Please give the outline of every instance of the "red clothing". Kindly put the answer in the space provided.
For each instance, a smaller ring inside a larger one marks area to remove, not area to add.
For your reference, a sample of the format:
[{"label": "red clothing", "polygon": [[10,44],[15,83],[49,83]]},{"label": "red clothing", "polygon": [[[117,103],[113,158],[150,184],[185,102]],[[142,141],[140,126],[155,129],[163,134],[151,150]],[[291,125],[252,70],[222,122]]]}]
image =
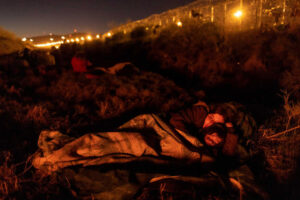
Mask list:
[{"label": "red clothing", "polygon": [[74,56],[71,61],[72,67],[74,72],[85,72],[89,71],[87,69],[88,66],[91,66],[92,63],[89,61],[85,59],[76,57],[77,56]]}]

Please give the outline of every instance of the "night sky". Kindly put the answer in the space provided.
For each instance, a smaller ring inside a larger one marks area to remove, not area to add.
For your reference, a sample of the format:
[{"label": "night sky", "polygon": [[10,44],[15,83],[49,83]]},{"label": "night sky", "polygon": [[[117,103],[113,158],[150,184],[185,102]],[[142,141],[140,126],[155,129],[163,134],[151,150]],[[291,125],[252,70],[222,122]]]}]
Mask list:
[{"label": "night sky", "polygon": [[79,32],[102,33],[117,25],[128,22],[129,20],[133,21],[144,18],[154,13],[158,13],[190,3],[195,0],[0,0],[0,26],[14,33],[19,37],[43,35],[51,33],[58,34],[71,33],[75,28]]}]

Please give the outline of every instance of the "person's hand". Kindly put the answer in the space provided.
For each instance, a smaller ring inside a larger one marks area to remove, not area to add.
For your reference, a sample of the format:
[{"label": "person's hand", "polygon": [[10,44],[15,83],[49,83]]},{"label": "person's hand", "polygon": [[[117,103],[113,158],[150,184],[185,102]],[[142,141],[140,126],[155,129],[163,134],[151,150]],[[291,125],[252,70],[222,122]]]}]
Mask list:
[{"label": "person's hand", "polygon": [[230,122],[226,122],[225,125],[227,128],[228,133],[237,134],[235,132],[235,128],[233,124]]},{"label": "person's hand", "polygon": [[227,128],[233,127],[233,124],[230,122],[226,122],[225,125]]},{"label": "person's hand", "polygon": [[203,127],[204,128],[208,127],[214,124],[215,123],[223,123],[225,122],[224,118],[221,114],[215,113],[211,113],[210,115],[209,113],[205,119]]}]

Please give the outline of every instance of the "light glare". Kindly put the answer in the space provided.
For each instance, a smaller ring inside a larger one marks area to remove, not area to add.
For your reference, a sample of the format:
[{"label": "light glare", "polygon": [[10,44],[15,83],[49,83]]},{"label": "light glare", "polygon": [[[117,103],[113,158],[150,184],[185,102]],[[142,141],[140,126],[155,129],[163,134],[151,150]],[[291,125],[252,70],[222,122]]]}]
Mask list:
[{"label": "light glare", "polygon": [[58,46],[64,42],[61,41],[57,41],[59,42],[53,42],[49,43],[39,44],[33,45],[36,47],[42,47],[40,48],[45,47]]},{"label": "light glare", "polygon": [[178,21],[177,24],[178,27],[182,27],[182,22],[180,21]]},{"label": "light glare", "polygon": [[92,40],[92,39],[91,35],[89,35],[85,38],[87,38],[87,40]]},{"label": "light glare", "polygon": [[234,15],[236,18],[240,18],[242,16],[242,12],[243,11],[239,10],[235,12]]}]

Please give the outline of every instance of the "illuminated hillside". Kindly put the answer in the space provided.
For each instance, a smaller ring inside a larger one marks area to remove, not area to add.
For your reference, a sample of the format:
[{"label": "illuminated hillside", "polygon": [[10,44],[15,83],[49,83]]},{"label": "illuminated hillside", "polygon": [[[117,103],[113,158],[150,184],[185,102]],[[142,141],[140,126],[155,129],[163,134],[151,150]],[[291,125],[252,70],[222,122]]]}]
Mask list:
[{"label": "illuminated hillside", "polygon": [[115,28],[109,32],[112,33],[123,32],[124,34],[130,32],[135,28],[139,26],[153,28],[159,28],[173,23],[177,24],[187,20],[193,20],[198,23],[209,22],[213,22],[222,26],[229,31],[243,29],[252,29],[264,26],[273,26],[283,24],[295,23],[294,17],[295,19],[297,12],[297,8],[299,11],[299,3],[295,0],[288,1],[272,0],[262,1],[246,0],[196,0],[190,4],[166,11],[160,14],[155,14],[143,19],[128,23]]},{"label": "illuminated hillside", "polygon": [[0,27],[0,56],[3,55],[4,55],[19,51],[23,49],[24,49],[25,46],[24,45],[19,38],[17,38],[14,34],[7,31]]}]

